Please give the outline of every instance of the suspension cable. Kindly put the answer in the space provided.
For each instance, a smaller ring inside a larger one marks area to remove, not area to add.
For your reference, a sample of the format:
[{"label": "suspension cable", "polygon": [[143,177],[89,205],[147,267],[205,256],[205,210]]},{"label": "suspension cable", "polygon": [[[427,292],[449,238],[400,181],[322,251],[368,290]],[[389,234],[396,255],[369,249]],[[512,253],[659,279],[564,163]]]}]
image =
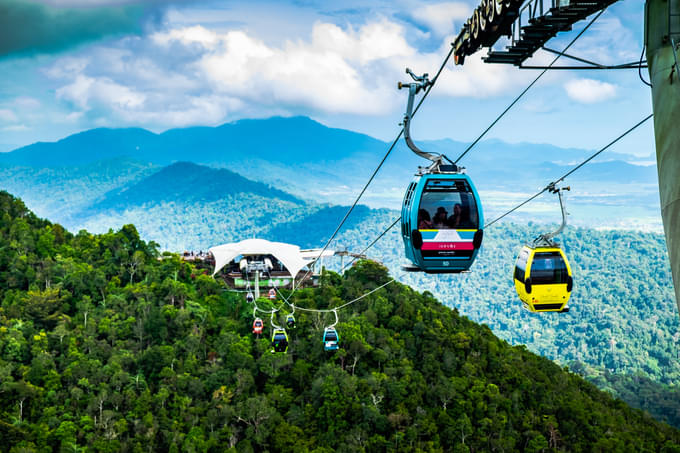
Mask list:
[{"label": "suspension cable", "polygon": [[336,307],[328,309],[314,309],[295,306],[297,310],[314,313],[328,313],[340,310],[362,299],[375,292],[398,280],[394,278],[387,282],[360,296],[350,301]]},{"label": "suspension cable", "polygon": [[[401,215],[386,229],[378,236],[366,247],[358,254],[359,256],[364,255],[367,250],[369,249],[379,240],[401,220]],[[360,257],[356,256],[340,270],[340,274],[348,267],[352,265],[352,264]]]},{"label": "suspension cable", "polygon": [[[335,230],[322,249],[315,261],[321,258],[321,257],[342,227],[356,206],[382,166],[395,147],[401,137],[404,133],[404,127],[402,127],[398,134],[388,149],[386,153],[357,197],[352,205],[348,210]],[[416,106],[411,116],[411,120],[418,111],[425,100],[434,87],[437,81],[447,64],[454,51],[452,46],[431,82],[431,83]],[[311,271],[310,268],[301,280],[301,284]],[[293,292],[297,291],[297,287],[293,285]]]},{"label": "suspension cable", "polygon": [[492,221],[487,223],[484,227],[485,229],[536,198],[540,195],[556,185],[581,168],[586,164],[613,145],[654,116],[650,114],[603,147],[578,165],[559,178],[549,184],[539,192],[503,214]]},{"label": "suspension cable", "polygon": [[459,156],[453,163],[456,164],[490,131],[505,115],[538,81],[557,61],[585,32],[601,15],[606,10],[602,8],[597,14],[578,34],[552,61],[503,111],[496,118]]}]

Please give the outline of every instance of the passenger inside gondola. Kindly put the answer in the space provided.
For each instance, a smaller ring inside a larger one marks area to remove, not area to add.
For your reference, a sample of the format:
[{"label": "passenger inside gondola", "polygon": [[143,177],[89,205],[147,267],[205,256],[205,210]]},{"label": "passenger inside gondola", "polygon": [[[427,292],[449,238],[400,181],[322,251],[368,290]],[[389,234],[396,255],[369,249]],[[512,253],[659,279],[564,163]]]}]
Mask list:
[{"label": "passenger inside gondola", "polygon": [[447,212],[444,207],[439,206],[433,220],[433,227],[436,229],[444,229],[448,228],[447,219],[448,221]]},{"label": "passenger inside gondola", "polygon": [[448,219],[447,223],[450,228],[460,228],[462,221],[462,212],[463,212],[461,204],[457,203],[453,206],[453,213]]},{"label": "passenger inside gondola", "polygon": [[[474,229],[479,228],[478,208],[474,195],[468,186],[461,183],[444,185],[434,183],[426,187],[421,197],[418,212],[418,229],[427,229],[422,219],[426,218],[424,211],[431,216],[431,229]],[[446,209],[451,209],[450,216]]]},{"label": "passenger inside gondola", "polygon": [[430,215],[426,209],[419,209],[418,214],[418,229],[430,229],[432,228],[432,224],[431,220]]}]

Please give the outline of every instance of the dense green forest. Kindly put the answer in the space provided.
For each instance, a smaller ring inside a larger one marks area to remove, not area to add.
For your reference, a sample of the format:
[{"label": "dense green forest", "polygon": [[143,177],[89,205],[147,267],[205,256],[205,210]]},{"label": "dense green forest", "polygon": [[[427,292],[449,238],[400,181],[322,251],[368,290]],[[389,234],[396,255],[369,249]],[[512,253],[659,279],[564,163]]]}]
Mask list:
[{"label": "dense green forest", "polygon": [[[324,353],[320,334],[330,319],[298,313],[288,354],[272,354],[269,340],[251,334],[252,304],[171,253],[160,254],[156,244],[143,241],[131,224],[98,236],[82,231],[75,235],[30,213],[20,200],[0,192],[0,442],[9,451],[358,451],[680,451],[680,432],[615,399],[578,376],[520,346],[512,346],[435,299],[429,292],[420,293],[395,281],[340,312],[340,351]],[[293,301],[300,306],[322,308],[335,307],[391,280],[386,267],[362,260],[341,276],[331,271],[323,275],[321,288],[296,291]]]},{"label": "dense green forest", "polygon": [[[421,290],[427,290],[440,300],[476,322],[488,325],[495,334],[515,345],[524,344],[530,350],[577,370],[601,388],[606,389],[631,404],[649,411],[658,418],[680,427],[680,363],[677,359],[680,334],[680,319],[675,301],[665,241],[662,234],[635,231],[601,230],[569,227],[559,238],[569,257],[574,275],[575,286],[570,302],[571,312],[564,314],[533,314],[522,309],[513,287],[512,272],[517,254],[524,243],[541,233],[554,229],[554,225],[505,223],[495,225],[486,231],[483,247],[469,274],[449,276],[437,276],[407,273],[400,275],[399,280]],[[393,273],[400,274],[400,266],[403,262],[403,244],[398,231],[391,231],[369,251],[369,255],[382,260]],[[359,250],[369,243],[355,232],[344,243]],[[647,394],[654,392],[654,397],[641,398],[637,396],[643,391]],[[377,236],[379,229],[367,230]]]},{"label": "dense green forest", "polygon": [[[673,297],[671,277],[662,234],[633,231],[604,231],[569,227],[561,237],[572,263],[576,283],[570,313],[561,316],[531,314],[523,311],[515,295],[510,276],[516,254],[523,243],[551,227],[540,224],[497,223],[486,231],[483,249],[470,274],[451,276],[401,274],[400,267],[405,264],[402,242],[396,227],[368,252],[371,258],[381,261],[401,281],[421,291],[430,291],[435,297],[476,322],[488,325],[496,335],[515,345],[524,344],[532,351],[582,372],[587,378],[633,405],[646,409],[658,418],[680,428],[680,400],[674,397],[680,384],[680,363],[677,358],[680,323]],[[71,171],[33,170],[23,184],[32,187],[32,180],[50,179],[55,190],[39,184],[40,193],[63,193],[66,200],[56,200],[40,212],[62,212],[61,218],[88,211],[90,216],[68,224],[69,228],[101,232],[133,222],[144,239],[158,242],[161,250],[206,249],[217,244],[256,237],[314,247],[324,244],[346,212],[346,207],[301,202],[279,194],[259,191],[235,194],[225,190],[220,171],[191,165],[173,165],[149,176],[154,169],[140,164],[126,173],[111,162]],[[357,206],[331,248],[360,251],[399,215],[395,212]],[[98,210],[85,202],[93,197],[107,199],[103,191],[125,181],[128,195],[136,194],[135,202],[121,205],[118,209]],[[659,398],[632,398],[640,381],[636,376],[649,377],[645,392],[654,388]],[[93,175],[103,170],[108,176],[103,183],[91,184]],[[677,401],[677,409],[650,403],[655,400]],[[339,261],[325,263],[334,270],[339,270]],[[145,190],[133,190],[141,185]]]}]

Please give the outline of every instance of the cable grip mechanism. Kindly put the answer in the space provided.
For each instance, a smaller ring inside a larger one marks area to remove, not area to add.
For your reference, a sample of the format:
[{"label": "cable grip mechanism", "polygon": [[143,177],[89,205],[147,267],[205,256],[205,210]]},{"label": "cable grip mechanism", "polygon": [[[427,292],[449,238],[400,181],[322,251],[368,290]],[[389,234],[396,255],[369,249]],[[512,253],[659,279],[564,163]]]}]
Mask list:
[{"label": "cable grip mechanism", "polygon": [[445,160],[452,163],[446,171],[452,171],[457,172],[458,168],[452,161],[442,154],[434,154],[422,150],[413,142],[410,131],[410,123],[413,115],[414,99],[417,94],[422,90],[427,90],[433,83],[429,78],[428,72],[418,77],[410,68],[406,68],[406,73],[411,76],[414,82],[398,82],[398,89],[409,88],[409,93],[406,111],[404,115],[403,122],[399,125],[403,125],[406,145],[417,155],[433,162],[428,168],[428,172],[439,172],[441,166]]},{"label": "cable grip mechanism", "polygon": [[562,232],[566,226],[568,213],[566,210],[566,206],[562,194],[563,191],[570,191],[570,186],[558,187],[555,182],[551,182],[545,189],[551,193],[557,194],[559,199],[562,217],[562,223],[556,231],[538,236],[533,242],[533,246],[560,247],[553,239],[556,236]]}]

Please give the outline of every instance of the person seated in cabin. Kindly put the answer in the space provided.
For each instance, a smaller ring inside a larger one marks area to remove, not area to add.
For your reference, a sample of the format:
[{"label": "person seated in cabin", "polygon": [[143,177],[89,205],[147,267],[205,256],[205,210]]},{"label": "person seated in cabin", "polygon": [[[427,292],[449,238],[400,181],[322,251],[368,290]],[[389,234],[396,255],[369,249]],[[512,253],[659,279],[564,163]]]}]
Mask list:
[{"label": "person seated in cabin", "polygon": [[476,224],[472,221],[470,213],[470,207],[468,206],[463,206],[461,212],[461,217],[460,224],[459,228],[476,228]]},{"label": "person seated in cabin", "polygon": [[447,223],[450,228],[460,228],[462,223],[462,208],[461,204],[457,203],[453,206],[453,211],[452,215],[448,218]]},{"label": "person seated in cabin", "polygon": [[426,209],[419,209],[418,214],[418,229],[430,229],[432,228],[432,224],[431,220],[430,215]]},{"label": "person seated in cabin", "polygon": [[449,228],[447,224],[448,217],[447,216],[447,212],[444,207],[438,207],[432,223],[434,229],[444,229]]}]

